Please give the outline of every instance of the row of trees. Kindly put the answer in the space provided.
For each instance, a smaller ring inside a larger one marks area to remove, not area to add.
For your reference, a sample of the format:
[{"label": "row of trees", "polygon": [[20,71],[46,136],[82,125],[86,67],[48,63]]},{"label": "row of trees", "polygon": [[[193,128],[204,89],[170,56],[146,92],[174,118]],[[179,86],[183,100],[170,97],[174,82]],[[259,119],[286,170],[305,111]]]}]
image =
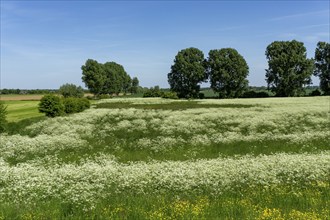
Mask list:
[{"label": "row of trees", "polygon": [[176,92],[180,98],[188,98],[192,97],[194,98],[198,97],[200,88],[200,83],[205,82],[209,79],[211,84],[211,88],[216,92],[219,93],[219,96],[224,98],[231,97],[239,97],[246,89],[248,85],[248,80],[245,78],[248,76],[249,70],[248,66],[244,58],[234,49],[230,48],[226,48],[218,50],[210,50],[208,59],[204,59],[204,55],[203,52],[196,48],[188,48],[180,51],[176,56],[173,64],[171,67],[171,71],[168,75],[168,81],[172,91]]},{"label": "row of trees", "polygon": [[118,94],[122,92],[126,93],[128,92],[132,93],[136,93],[139,85],[139,81],[137,77],[132,78],[127,74],[122,65],[118,64],[114,62],[107,62],[103,64],[96,61],[97,60],[88,59],[85,64],[81,67],[82,71],[82,80],[91,92],[96,95],[107,94]]},{"label": "row of trees", "polygon": [[[247,76],[249,72],[249,68],[244,58],[235,49],[227,48],[216,50],[210,50],[208,59],[204,59],[204,53],[196,48],[188,48],[178,52],[171,67],[171,71],[168,75],[168,80],[171,90],[177,93],[180,98],[198,97],[200,87],[199,83],[210,81],[212,89],[219,94],[219,97],[225,98],[240,97],[246,91],[248,84]],[[278,96],[298,96],[302,94],[304,86],[311,84],[311,77],[313,73],[320,78],[320,87],[326,95],[330,95],[330,44],[325,42],[318,42],[315,54],[315,59],[308,59],[306,55],[306,49],[303,43],[294,40],[292,41],[276,41],[270,44],[266,50],[266,57],[268,60],[268,69],[266,69],[266,80],[269,88]]]}]

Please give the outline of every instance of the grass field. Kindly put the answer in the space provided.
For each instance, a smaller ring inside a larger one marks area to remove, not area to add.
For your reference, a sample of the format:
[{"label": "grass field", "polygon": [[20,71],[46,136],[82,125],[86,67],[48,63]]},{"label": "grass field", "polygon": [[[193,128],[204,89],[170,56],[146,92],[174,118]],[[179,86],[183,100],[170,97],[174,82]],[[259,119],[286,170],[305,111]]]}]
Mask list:
[{"label": "grass field", "polygon": [[120,98],[97,101],[94,107],[82,113],[61,117],[38,120],[33,123],[24,124],[10,133],[1,136],[0,159],[0,219],[293,219],[330,219],[330,151],[329,128],[329,97],[306,97],[302,98],[232,99],[224,100],[169,100],[157,98]]},{"label": "grass field", "polygon": [[39,101],[4,101],[4,103],[7,107],[7,113],[8,111],[7,117],[7,121],[10,122],[17,122],[21,120],[33,118],[43,116],[44,114],[39,113],[38,109],[38,105]]}]

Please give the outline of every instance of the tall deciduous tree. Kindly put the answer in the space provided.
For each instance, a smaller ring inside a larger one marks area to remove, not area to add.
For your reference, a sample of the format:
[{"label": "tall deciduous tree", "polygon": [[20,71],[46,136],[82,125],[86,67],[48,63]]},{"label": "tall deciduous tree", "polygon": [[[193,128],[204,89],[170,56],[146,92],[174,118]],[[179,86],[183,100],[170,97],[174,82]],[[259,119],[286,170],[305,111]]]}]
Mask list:
[{"label": "tall deciduous tree", "polygon": [[209,52],[208,65],[208,70],[211,84],[211,88],[216,92],[219,93],[219,97],[224,98],[230,98],[237,97],[241,96],[248,86],[248,82],[247,77],[249,72],[249,68],[245,60],[235,49],[229,48],[226,48],[218,50],[212,50]]},{"label": "tall deciduous tree", "polygon": [[268,60],[268,64],[269,68],[266,71],[266,80],[268,84],[272,91],[276,93],[276,96],[298,96],[304,93],[303,86],[311,83],[311,76],[313,72],[313,60],[306,57],[306,49],[303,43],[294,40],[292,41],[276,41],[272,43],[267,47],[266,52],[266,56]]},{"label": "tall deciduous tree", "polygon": [[98,63],[97,61],[89,59],[87,60],[85,65],[82,66],[82,75],[83,73],[82,79],[91,92],[97,95],[102,94],[119,94],[121,91],[126,93],[129,89],[131,85],[131,79],[129,75],[125,71],[123,66],[114,62],[107,62],[104,64]]},{"label": "tall deciduous tree", "polygon": [[184,98],[197,97],[200,89],[200,85],[199,84],[207,79],[207,74],[205,70],[205,63],[204,56],[203,52],[196,48],[189,48],[179,51],[175,58],[174,63],[171,67],[171,71],[168,75],[168,81],[170,85],[172,91],[176,92],[180,98]]},{"label": "tall deciduous tree", "polygon": [[330,44],[326,42],[318,42],[317,47],[315,53],[315,66],[314,75],[319,77],[320,79],[320,87],[323,92],[327,95],[330,95]]},{"label": "tall deciduous tree", "polygon": [[105,94],[119,94],[122,90],[123,92],[123,87],[124,79],[127,74],[124,69],[123,66],[114,62],[108,62],[102,65],[105,73],[106,78],[106,82],[103,89]]},{"label": "tall deciduous tree", "polygon": [[104,89],[106,81],[106,76],[104,72],[104,67],[103,69],[102,64],[98,63],[96,60],[88,59],[85,64],[81,67],[82,71],[82,80],[91,92],[97,95],[102,94],[104,94]]}]

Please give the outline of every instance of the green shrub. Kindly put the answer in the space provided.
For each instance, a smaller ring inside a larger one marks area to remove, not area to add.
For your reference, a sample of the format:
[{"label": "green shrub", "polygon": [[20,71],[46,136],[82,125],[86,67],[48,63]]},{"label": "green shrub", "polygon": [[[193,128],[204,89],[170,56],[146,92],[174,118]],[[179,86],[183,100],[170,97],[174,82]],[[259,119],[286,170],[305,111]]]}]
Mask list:
[{"label": "green shrub", "polygon": [[150,89],[146,89],[143,95],[143,97],[162,97],[162,96],[164,92],[160,91],[159,86],[154,86],[156,87],[151,87]]},{"label": "green shrub", "polygon": [[68,98],[64,98],[63,101],[65,114],[66,113],[68,114],[78,112],[78,103],[77,98],[69,97]]},{"label": "green shrub", "polygon": [[80,98],[78,99],[77,100],[77,108],[78,112],[81,112],[85,110],[90,108],[90,101],[86,98]]},{"label": "green shrub", "polygon": [[162,98],[173,99],[178,99],[177,93],[175,92],[163,92],[161,95]]},{"label": "green shrub", "polygon": [[310,94],[310,96],[321,96],[321,91],[317,89],[313,90]]},{"label": "green shrub", "polygon": [[62,85],[59,89],[59,93],[64,97],[66,98],[71,97],[82,98],[84,95],[84,91],[82,87],[81,86],[77,86],[73,84],[67,84],[69,83]]},{"label": "green shrub", "polygon": [[43,96],[41,100],[40,101],[38,109],[39,109],[39,112],[44,113],[48,117],[53,117],[60,116],[64,114],[64,106],[60,97],[50,94]]},{"label": "green shrub", "polygon": [[108,99],[113,97],[108,94],[100,94],[96,96],[96,99]]},{"label": "green shrub", "polygon": [[6,107],[1,101],[0,103],[0,133],[4,132],[6,129],[7,122],[6,120],[7,110],[6,112]]},{"label": "green shrub", "polygon": [[69,114],[74,113],[81,112],[85,110],[86,109],[90,108],[90,103],[88,99],[86,98],[78,98],[68,97],[70,98],[65,98],[63,99],[64,109],[65,113]]},{"label": "green shrub", "polygon": [[271,96],[266,92],[264,91],[259,91],[258,93],[258,91],[250,90],[251,91],[247,91],[242,94],[241,98],[263,98]]}]

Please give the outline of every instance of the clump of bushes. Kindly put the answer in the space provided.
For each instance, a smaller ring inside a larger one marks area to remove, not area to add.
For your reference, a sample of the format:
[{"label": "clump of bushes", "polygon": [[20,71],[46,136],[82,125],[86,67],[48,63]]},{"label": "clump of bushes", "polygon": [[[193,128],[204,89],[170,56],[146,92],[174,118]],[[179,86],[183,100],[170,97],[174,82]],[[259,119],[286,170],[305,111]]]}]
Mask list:
[{"label": "clump of bushes", "polygon": [[69,114],[74,113],[76,113],[84,111],[86,109],[90,108],[90,103],[88,99],[84,98],[78,98],[71,97],[63,99],[64,109],[65,113]]},{"label": "clump of bushes", "polygon": [[146,89],[144,92],[143,97],[159,97],[169,99],[178,99],[178,96],[176,92],[167,91],[165,92],[160,90],[159,86],[154,86],[156,87],[151,87],[150,89]]},{"label": "clump of bushes", "polygon": [[53,117],[60,116],[64,114],[64,106],[62,101],[60,97],[55,95],[49,94],[44,96],[43,96],[40,101],[38,109],[39,109],[39,112],[44,113],[48,117]]},{"label": "clump of bushes", "polygon": [[112,98],[112,96],[108,94],[100,94],[96,96],[96,99],[107,99]]},{"label": "clump of bushes", "polygon": [[310,94],[310,96],[321,96],[321,91],[318,89],[313,90]]},{"label": "clump of bushes", "polygon": [[1,101],[0,103],[0,133],[4,132],[6,129],[7,122],[6,120],[7,110],[6,112],[6,107]]},{"label": "clump of bushes", "polygon": [[151,88],[146,90],[143,95],[143,97],[161,97],[163,92],[160,90],[158,86],[153,87],[155,88],[151,87]]},{"label": "clump of bushes", "polygon": [[80,98],[70,97],[61,99],[60,97],[53,95],[45,95],[41,100],[39,104],[39,112],[44,113],[45,113],[47,117],[52,117],[61,116],[65,114],[68,114],[81,112],[85,110],[86,109],[90,108],[90,103],[88,99],[86,98]]},{"label": "clump of bushes", "polygon": [[162,92],[161,96],[162,98],[171,99],[178,99],[178,96],[176,92]]},{"label": "clump of bushes", "polygon": [[270,97],[270,96],[267,92],[263,91],[258,92],[253,90],[249,90],[251,91],[244,92],[241,97],[242,98],[263,98]]}]

